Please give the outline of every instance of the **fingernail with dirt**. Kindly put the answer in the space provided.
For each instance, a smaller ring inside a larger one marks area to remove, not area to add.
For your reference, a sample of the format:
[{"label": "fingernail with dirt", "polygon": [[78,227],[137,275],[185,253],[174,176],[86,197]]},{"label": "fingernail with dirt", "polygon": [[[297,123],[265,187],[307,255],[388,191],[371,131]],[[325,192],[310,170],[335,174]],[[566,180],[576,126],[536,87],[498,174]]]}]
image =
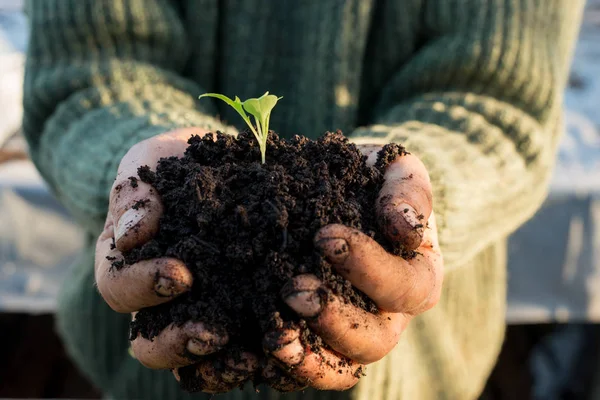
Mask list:
[{"label": "fingernail with dirt", "polygon": [[190,353],[194,355],[201,356],[209,354],[215,351],[215,347],[210,345],[204,341],[197,338],[192,338],[188,340],[186,348]]},{"label": "fingernail with dirt", "polygon": [[273,353],[273,357],[274,356],[287,367],[292,367],[297,365],[303,362],[306,356],[305,351],[300,339],[297,339],[283,347],[279,350]]},{"label": "fingernail with dirt", "polygon": [[274,331],[266,334],[263,343],[263,348],[266,354],[269,354],[285,365],[289,367],[299,364],[304,360],[305,354],[304,347],[300,339],[298,331],[294,330],[295,331]]},{"label": "fingernail with dirt", "polygon": [[392,240],[401,242],[408,249],[415,249],[419,247],[423,238],[424,230],[423,215],[418,214],[416,210],[411,206],[405,203],[400,203],[402,204],[392,206],[391,212],[388,216],[389,220],[386,224],[385,228],[388,235]]},{"label": "fingernail with dirt", "polygon": [[317,291],[314,290],[310,291],[297,292],[287,296],[284,300],[285,303],[297,313],[301,316],[307,318],[312,318],[318,315],[321,311],[321,300]]},{"label": "fingernail with dirt", "polygon": [[155,284],[155,293],[161,297],[171,297],[180,293],[187,289],[187,286],[183,285],[180,283],[172,279],[164,277],[158,277],[158,278]]},{"label": "fingernail with dirt", "polygon": [[340,264],[345,261],[349,254],[349,245],[345,239],[337,238],[332,238],[326,239],[319,240],[316,244],[328,261],[335,264]]},{"label": "fingernail with dirt", "polygon": [[274,330],[264,335],[263,342],[263,348],[266,353],[270,353],[275,352],[294,342],[299,338],[299,334],[297,330]]},{"label": "fingernail with dirt", "polygon": [[146,217],[147,213],[144,209],[141,208],[136,210],[132,209],[127,210],[119,219],[115,226],[115,240],[117,241],[128,234],[129,230],[138,224],[142,220]]},{"label": "fingernail with dirt", "polygon": [[422,228],[423,224],[421,220],[422,219],[414,208],[406,203],[403,203],[399,205],[398,204],[397,209],[402,217],[406,222],[409,225],[414,229]]}]

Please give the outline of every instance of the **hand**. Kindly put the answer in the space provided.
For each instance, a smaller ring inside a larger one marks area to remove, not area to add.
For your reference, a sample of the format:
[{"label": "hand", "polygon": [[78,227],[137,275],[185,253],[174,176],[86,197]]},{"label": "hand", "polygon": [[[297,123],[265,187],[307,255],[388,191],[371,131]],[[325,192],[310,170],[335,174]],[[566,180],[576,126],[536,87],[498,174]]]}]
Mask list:
[{"label": "hand", "polygon": [[[104,229],[97,242],[95,262],[95,279],[101,295],[111,308],[117,312],[134,314],[138,310],[168,302],[191,288],[193,279],[192,274],[179,259],[167,258],[145,260],[121,269],[113,268],[113,260],[123,260],[122,253],[146,242],[156,234],[163,208],[159,195],[151,186],[139,180],[135,181],[129,177],[138,177],[138,167],[146,165],[155,170],[160,158],[171,156],[183,157],[190,135],[205,135],[205,131],[194,128],[187,128],[159,135],[134,145],[122,159],[115,182],[110,192],[109,209]],[[189,322],[180,327],[171,324],[151,341],[139,336],[131,343],[135,357],[146,367],[156,369],[172,369],[195,364],[197,373],[203,377],[201,390],[208,392],[223,392],[231,390],[251,376],[258,363],[252,354],[243,354],[243,362],[226,357],[218,364],[203,357],[217,352],[227,344],[228,336],[217,327],[212,327],[199,322]],[[143,207],[133,206],[143,200]],[[219,365],[218,371],[213,365]]]},{"label": "hand", "polygon": [[[413,317],[433,307],[440,298],[443,276],[443,260],[438,243],[435,219],[432,210],[432,194],[430,180],[425,167],[415,155],[406,155],[397,158],[386,170],[385,181],[376,205],[382,229],[390,239],[410,250],[416,250],[416,256],[408,260],[388,253],[375,241],[361,232],[341,225],[330,225],[321,229],[315,237],[315,244],[337,272],[372,299],[381,311],[376,315],[365,311],[343,301],[335,295],[313,275],[301,275],[292,279],[282,291],[283,299],[287,305],[307,321],[311,329],[323,339],[332,350],[324,350],[319,354],[312,352],[301,343],[298,330],[280,330],[269,333],[265,339],[265,350],[271,353],[275,364],[283,367],[288,375],[271,373],[265,378],[275,387],[281,390],[298,390],[308,386],[323,390],[347,390],[357,383],[363,366],[381,359],[394,348],[407,325]],[[374,165],[379,147],[361,147],[369,162]]]}]

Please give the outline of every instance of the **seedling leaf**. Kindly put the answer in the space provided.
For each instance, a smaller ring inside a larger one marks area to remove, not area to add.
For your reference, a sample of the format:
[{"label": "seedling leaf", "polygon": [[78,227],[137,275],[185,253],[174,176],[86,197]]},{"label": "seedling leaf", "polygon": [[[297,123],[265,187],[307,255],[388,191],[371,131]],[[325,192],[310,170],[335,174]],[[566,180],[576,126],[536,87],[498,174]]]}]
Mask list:
[{"label": "seedling leaf", "polygon": [[[263,165],[265,161],[266,145],[268,137],[270,117],[272,111],[276,104],[282,97],[278,97],[274,95],[270,95],[267,91],[264,95],[258,98],[251,98],[242,102],[237,96],[233,100],[221,94],[215,93],[207,93],[200,96],[200,98],[205,97],[212,97],[217,98],[225,102],[236,110],[250,128],[259,143],[259,148],[261,152]],[[254,117],[256,128],[253,126],[247,113]]]},{"label": "seedling leaf", "polygon": [[213,97],[222,100],[233,108],[234,108],[247,124],[253,133],[258,138],[257,133],[243,107],[243,104],[237,95],[234,100],[233,100],[226,96],[221,94],[215,93],[206,93],[198,97],[200,98],[207,97]]},{"label": "seedling leaf", "polygon": [[264,95],[259,98],[252,98],[248,99],[243,102],[243,106],[245,110],[259,120],[264,120],[271,112],[280,98],[274,95],[269,95],[267,91]]}]

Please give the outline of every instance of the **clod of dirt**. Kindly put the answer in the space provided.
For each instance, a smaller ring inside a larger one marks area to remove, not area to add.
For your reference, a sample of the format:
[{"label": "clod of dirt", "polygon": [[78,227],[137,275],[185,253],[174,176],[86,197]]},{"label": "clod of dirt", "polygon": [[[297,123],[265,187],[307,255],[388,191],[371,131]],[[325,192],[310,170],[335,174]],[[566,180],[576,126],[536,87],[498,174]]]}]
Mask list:
[{"label": "clod of dirt", "polygon": [[334,271],[315,249],[313,239],[318,230],[328,224],[338,223],[360,230],[373,238],[389,251],[400,255],[401,249],[393,246],[378,230],[375,208],[377,196],[383,182],[383,169],[399,155],[406,154],[403,147],[396,145],[385,146],[375,167],[368,166],[360,151],[340,133],[327,133],[315,141],[299,136],[284,141],[271,131],[268,143],[266,164],[261,164],[258,146],[251,133],[245,131],[236,138],[219,133],[190,139],[188,148],[183,158],[172,157],[161,160],[155,172],[146,167],[139,169],[139,179],[154,186],[162,198],[164,209],[159,231],[153,240],[124,254],[126,265],[148,258],[164,256],[180,258],[192,271],[194,278],[192,290],[170,302],[140,311],[131,325],[131,338],[141,336],[151,339],[170,323],[181,324],[191,320],[223,326],[229,333],[230,344],[257,353],[262,353],[261,343],[265,332],[283,324],[291,324],[303,328],[302,340],[316,351],[323,345],[318,336],[311,334],[303,321],[285,305],[281,298],[281,289],[291,277],[304,273],[312,273],[321,279],[333,293],[340,296],[346,301],[373,313],[379,312],[373,302]]},{"label": "clod of dirt", "polygon": [[129,179],[131,187],[136,188],[138,187],[138,179],[136,177],[132,176],[131,176],[127,179]]}]

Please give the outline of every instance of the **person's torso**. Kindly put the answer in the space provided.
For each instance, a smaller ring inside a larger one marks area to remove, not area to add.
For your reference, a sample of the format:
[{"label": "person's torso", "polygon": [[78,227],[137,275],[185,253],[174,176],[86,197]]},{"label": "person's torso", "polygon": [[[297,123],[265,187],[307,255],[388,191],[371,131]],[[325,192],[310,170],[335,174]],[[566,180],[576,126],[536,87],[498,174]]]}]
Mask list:
[{"label": "person's torso", "polygon": [[[389,0],[343,0],[313,1],[281,0],[265,3],[254,0],[184,0],[180,10],[192,49],[184,75],[197,82],[205,90],[242,98],[257,97],[267,91],[283,97],[271,119],[271,127],[284,136],[300,134],[313,138],[325,132],[340,129],[345,133],[362,124],[368,123],[374,113],[380,91],[416,50],[422,25],[420,20],[422,0],[393,1]],[[222,119],[239,127],[239,116],[222,104],[217,104]]]},{"label": "person's torso", "polygon": [[[376,113],[381,91],[418,50],[423,38],[422,0],[275,0],[267,2],[255,0],[181,0],[180,11],[191,48],[184,74],[204,90],[242,98],[257,97],[267,91],[283,97],[271,119],[271,128],[285,136],[299,134],[315,137],[328,130],[340,129],[347,133],[356,127],[371,122]],[[374,399],[468,399],[479,391],[493,364],[502,340],[505,287],[505,247],[497,242],[448,276],[443,298],[435,309],[416,319],[404,334],[397,348],[381,361],[367,368],[367,374],[353,390],[341,393],[309,391],[281,396],[267,387],[257,395],[249,384],[244,392],[237,391],[215,397],[225,399]],[[89,375],[115,398],[174,399],[190,398],[180,390],[169,371],[153,371],[145,368],[127,354],[127,328],[130,317],[113,313],[93,289],[93,252],[90,247],[86,260],[75,270],[73,279],[64,289],[60,300],[59,325],[70,351]],[[222,120],[243,128],[238,115],[216,101]],[[197,395],[198,399],[212,397]]]}]

